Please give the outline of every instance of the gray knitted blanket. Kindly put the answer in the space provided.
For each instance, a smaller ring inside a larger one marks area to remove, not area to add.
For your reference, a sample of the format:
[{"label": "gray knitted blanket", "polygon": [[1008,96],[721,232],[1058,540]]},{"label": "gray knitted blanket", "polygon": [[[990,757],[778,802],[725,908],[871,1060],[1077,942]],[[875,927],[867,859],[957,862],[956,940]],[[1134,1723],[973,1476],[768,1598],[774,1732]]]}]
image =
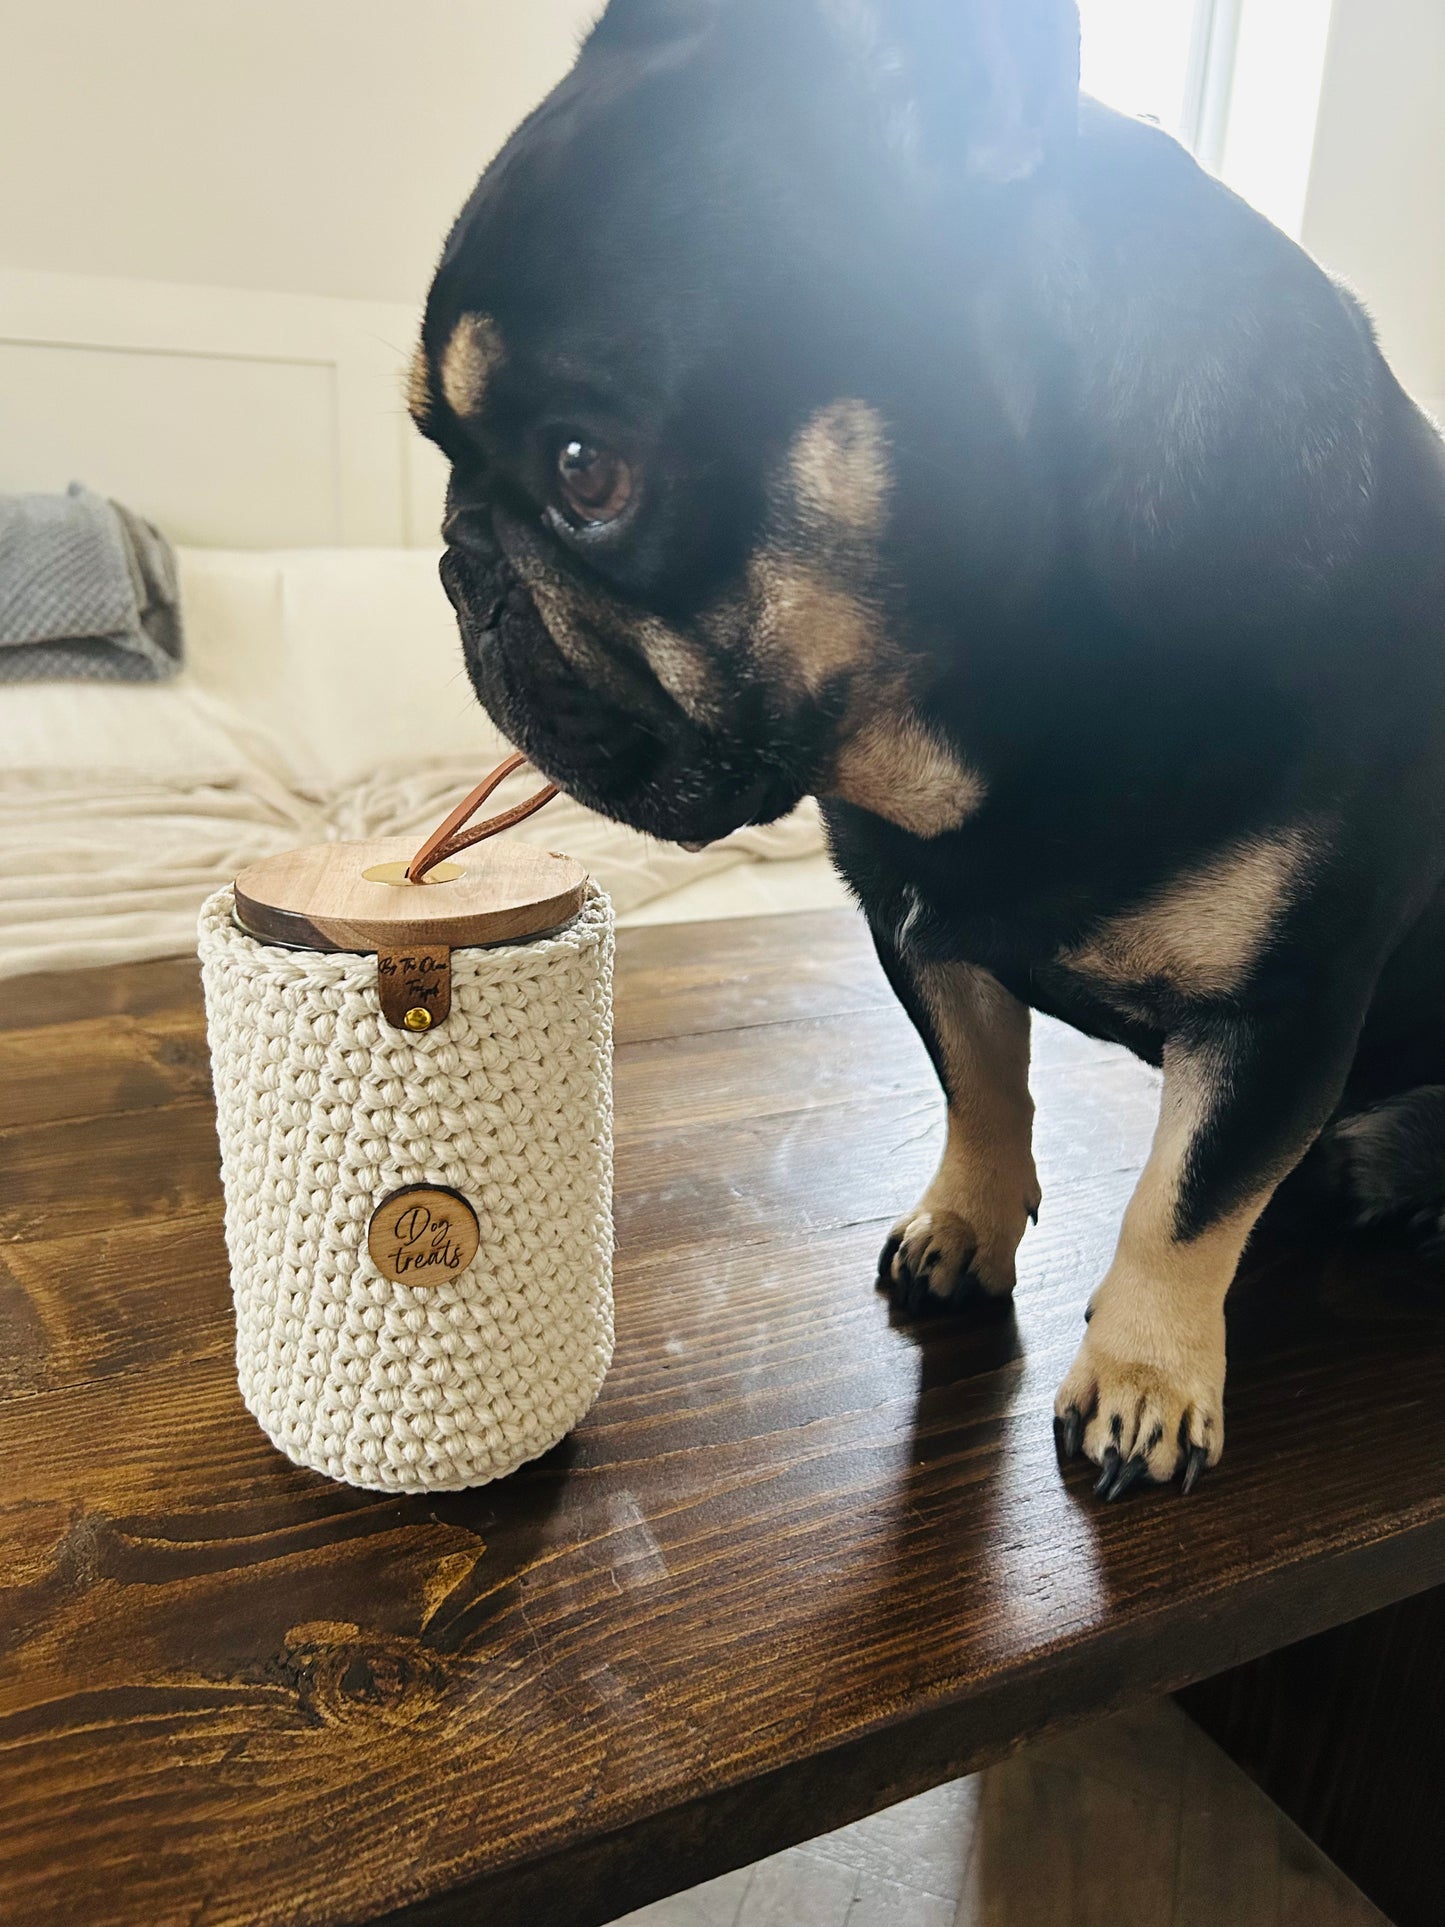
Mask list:
[{"label": "gray knitted blanket", "polygon": [[168,680],[181,665],[183,639],[175,558],[165,538],[146,521],[76,483],[66,495],[0,495],[0,684],[49,680],[139,682]]}]

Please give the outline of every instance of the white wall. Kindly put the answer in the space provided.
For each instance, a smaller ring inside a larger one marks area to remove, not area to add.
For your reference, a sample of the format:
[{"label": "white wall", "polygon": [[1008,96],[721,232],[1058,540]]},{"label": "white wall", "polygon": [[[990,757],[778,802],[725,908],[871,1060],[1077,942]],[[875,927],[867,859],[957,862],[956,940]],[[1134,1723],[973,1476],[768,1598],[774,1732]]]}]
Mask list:
[{"label": "white wall", "polygon": [[1382,338],[1406,386],[1445,415],[1445,0],[1337,0],[1302,235],[1308,247],[1363,294],[1381,327]]},{"label": "white wall", "polygon": [[[0,267],[197,283],[413,304],[419,302],[444,231],[490,153],[563,70],[601,0],[0,0]],[[1436,396],[1445,386],[1445,0],[1337,0],[1304,227],[1308,245],[1357,283],[1374,305],[1409,382]],[[1257,72],[1242,48],[1244,100],[1231,138],[1244,175],[1250,142],[1305,146],[1309,128],[1278,125],[1279,80]],[[1244,36],[1309,28],[1329,0],[1245,0]]]},{"label": "white wall", "polygon": [[[445,231],[491,152],[563,71],[601,0],[0,0],[0,489],[55,488],[76,474],[126,498],[186,540],[216,545],[436,540],[442,469],[406,424],[398,393],[428,278]],[[1337,0],[1303,227],[1305,242],[1368,297],[1406,384],[1445,412],[1445,0]],[[1245,0],[1245,22],[1312,16],[1329,0]],[[1252,90],[1256,133],[1279,132],[1280,96],[1267,75]]]},{"label": "white wall", "polygon": [[406,421],[400,394],[426,288],[445,232],[492,152],[565,70],[600,0],[0,0],[0,490],[56,490],[75,476],[128,502],[182,541],[209,546],[436,543],[440,524],[444,466]]},{"label": "white wall", "polygon": [[233,286],[419,304],[446,229],[493,150],[570,64],[582,26],[598,11],[598,0],[0,0],[0,267]]}]

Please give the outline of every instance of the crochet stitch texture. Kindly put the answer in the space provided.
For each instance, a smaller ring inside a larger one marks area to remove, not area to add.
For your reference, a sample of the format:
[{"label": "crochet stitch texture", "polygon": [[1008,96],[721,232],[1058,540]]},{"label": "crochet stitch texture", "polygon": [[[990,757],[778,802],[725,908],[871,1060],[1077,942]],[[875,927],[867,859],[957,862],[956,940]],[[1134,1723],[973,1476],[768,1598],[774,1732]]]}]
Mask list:
[{"label": "crochet stitch texture", "polygon": [[[211,1045],[237,1325],[237,1368],[243,1399],[273,1443],[295,1462],[356,1486],[382,1491],[456,1490],[501,1477],[560,1442],[593,1405],[612,1357],[612,986],[614,923],[610,901],[594,887],[579,917],[563,931],[528,943],[453,952],[453,1011],[444,1025],[424,1036],[391,1030],[379,1013],[376,956],[295,951],[259,943],[234,926],[232,891],[215,894],[200,913],[200,947]],[[476,1261],[458,1277],[421,1288],[386,1280],[371,1261],[365,1240],[373,1210],[395,1190],[426,1185],[461,1192],[477,1212],[483,1241]]]}]

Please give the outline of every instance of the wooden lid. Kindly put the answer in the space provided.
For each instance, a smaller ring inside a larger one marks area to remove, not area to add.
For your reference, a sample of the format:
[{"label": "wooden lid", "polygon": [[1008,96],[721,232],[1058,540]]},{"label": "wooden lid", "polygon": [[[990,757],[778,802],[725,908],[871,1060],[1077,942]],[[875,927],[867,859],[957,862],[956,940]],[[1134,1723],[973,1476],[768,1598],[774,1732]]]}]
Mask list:
[{"label": "wooden lid", "polygon": [[235,884],[236,917],[244,930],[262,941],[319,951],[366,952],[423,944],[461,948],[517,941],[560,927],[581,912],[586,895],[588,875],[577,861],[510,840],[485,843],[440,866],[420,884],[406,882],[405,869],[414,852],[413,840],[389,839],[360,843],[331,843],[265,860],[242,872]]}]

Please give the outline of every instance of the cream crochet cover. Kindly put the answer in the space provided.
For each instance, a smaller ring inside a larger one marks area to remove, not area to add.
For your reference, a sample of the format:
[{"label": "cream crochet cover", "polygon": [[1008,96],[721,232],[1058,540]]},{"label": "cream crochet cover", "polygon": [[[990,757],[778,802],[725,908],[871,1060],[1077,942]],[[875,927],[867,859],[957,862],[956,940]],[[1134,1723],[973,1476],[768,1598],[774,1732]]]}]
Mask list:
[{"label": "cream crochet cover", "polygon": [[[579,918],[562,932],[527,943],[454,952],[452,1015],[431,1035],[393,1031],[380,1017],[375,956],[292,951],[259,943],[235,927],[230,889],[211,897],[200,915],[200,942],[217,1102],[242,1397],[267,1434],[293,1461],[352,1484],[380,1491],[454,1490],[499,1478],[559,1443],[593,1405],[613,1348],[611,1036],[613,917],[609,900],[593,888]],[[371,1213],[392,1193],[415,1184],[459,1191],[477,1213],[483,1242],[475,1262],[460,1276],[423,1289],[385,1279],[367,1254]]]}]

